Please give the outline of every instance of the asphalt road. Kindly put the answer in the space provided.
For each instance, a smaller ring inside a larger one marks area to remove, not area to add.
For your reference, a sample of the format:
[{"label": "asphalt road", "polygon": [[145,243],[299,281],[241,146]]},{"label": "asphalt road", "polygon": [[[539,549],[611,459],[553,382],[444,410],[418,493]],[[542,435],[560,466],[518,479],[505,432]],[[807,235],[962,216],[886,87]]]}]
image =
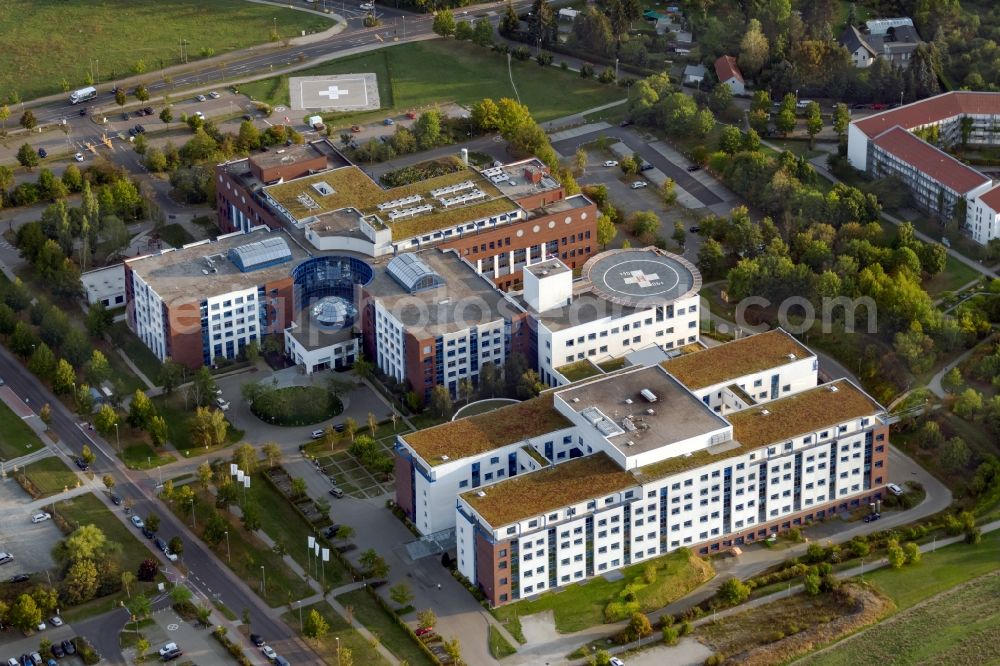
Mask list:
[{"label": "asphalt road", "polygon": [[[112,447],[94,434],[79,428],[79,420],[54,396],[46,389],[4,348],[0,347],[0,375],[13,390],[33,407],[49,403],[52,408],[51,428],[73,455],[79,455],[84,445],[89,445],[96,456],[92,471],[99,476],[110,472],[116,479],[115,492],[124,498],[133,500],[133,511],[141,517],[155,512],[161,519],[160,535],[169,540],[174,535],[180,535],[185,542],[184,563],[189,569],[188,581],[203,597],[215,597],[238,614],[249,608],[254,632],[261,634],[276,651],[294,664],[304,664],[316,661],[316,654],[284,624],[273,617],[263,602],[219,561],[170,511],[163,508],[155,498],[155,480],[144,474],[131,472],[121,467],[112,453]],[[158,551],[152,550],[161,562],[161,567],[171,578],[180,574],[175,568],[166,563]],[[248,641],[243,646],[256,662],[260,662],[259,653]]]},{"label": "asphalt road", "polygon": [[[648,147],[648,142],[635,131],[627,127],[612,127],[599,132],[599,134],[617,139],[629,147],[633,152],[637,152],[648,162],[674,180],[677,185],[696,198],[706,207],[720,203],[723,200],[688,173],[685,166],[676,165],[658,152]],[[561,155],[572,155],[581,145],[595,141],[597,133],[591,133],[556,142],[552,145]]]}]

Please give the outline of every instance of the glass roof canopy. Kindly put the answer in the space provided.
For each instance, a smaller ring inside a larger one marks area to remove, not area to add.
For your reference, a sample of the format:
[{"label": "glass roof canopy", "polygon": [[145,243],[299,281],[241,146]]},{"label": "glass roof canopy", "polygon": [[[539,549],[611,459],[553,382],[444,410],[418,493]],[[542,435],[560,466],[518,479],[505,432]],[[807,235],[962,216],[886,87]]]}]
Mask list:
[{"label": "glass roof canopy", "polygon": [[444,279],[434,271],[420,258],[412,253],[405,253],[397,256],[390,261],[386,268],[390,276],[404,288],[411,293],[432,289],[445,284]]}]

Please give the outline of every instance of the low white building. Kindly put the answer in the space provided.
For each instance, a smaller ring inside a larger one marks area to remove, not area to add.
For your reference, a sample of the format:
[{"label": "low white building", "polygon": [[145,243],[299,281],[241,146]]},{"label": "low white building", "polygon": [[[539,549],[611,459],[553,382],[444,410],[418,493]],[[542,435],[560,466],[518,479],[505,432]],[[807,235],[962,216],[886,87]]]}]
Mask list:
[{"label": "low white building", "polygon": [[125,271],[124,264],[120,263],[114,265],[85,272],[81,276],[81,281],[86,292],[88,303],[92,305],[101,302],[108,310],[124,306],[126,300],[125,277]]},{"label": "low white building", "polygon": [[356,331],[357,310],[353,303],[343,297],[329,296],[320,299],[307,309],[299,313],[299,317],[284,331],[285,353],[298,365],[302,365],[307,374],[327,369],[341,370],[353,365],[358,358],[361,350],[360,333]]},{"label": "low white building", "polygon": [[638,350],[655,346],[668,351],[698,342],[700,338],[698,292],[702,283],[698,269],[681,257],[650,247],[642,249],[611,250],[592,257],[584,266],[580,280],[572,280],[572,271],[555,258],[524,270],[524,291],[511,297],[530,314],[535,333],[538,371],[543,381],[553,387],[568,383],[558,368],[584,360],[599,363]]}]

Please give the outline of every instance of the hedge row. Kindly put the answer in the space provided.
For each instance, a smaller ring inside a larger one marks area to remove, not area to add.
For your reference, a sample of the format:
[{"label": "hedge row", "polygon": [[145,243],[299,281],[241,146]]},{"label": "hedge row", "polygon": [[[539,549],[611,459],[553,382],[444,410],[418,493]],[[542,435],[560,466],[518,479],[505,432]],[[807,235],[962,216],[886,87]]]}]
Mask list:
[{"label": "hedge row", "polygon": [[240,666],[252,666],[250,659],[246,656],[242,647],[228,638],[226,628],[222,626],[217,626],[211,633],[227,650]]}]

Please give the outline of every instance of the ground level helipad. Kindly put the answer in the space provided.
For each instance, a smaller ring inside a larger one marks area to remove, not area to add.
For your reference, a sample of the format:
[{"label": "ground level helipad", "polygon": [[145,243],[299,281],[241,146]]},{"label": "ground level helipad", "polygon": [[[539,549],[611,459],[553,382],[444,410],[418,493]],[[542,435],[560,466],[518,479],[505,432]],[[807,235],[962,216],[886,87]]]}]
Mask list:
[{"label": "ground level helipad", "polygon": [[340,75],[323,75],[289,78],[289,90],[292,110],[339,111],[354,111],[377,110],[380,106],[376,73],[360,73]]}]

